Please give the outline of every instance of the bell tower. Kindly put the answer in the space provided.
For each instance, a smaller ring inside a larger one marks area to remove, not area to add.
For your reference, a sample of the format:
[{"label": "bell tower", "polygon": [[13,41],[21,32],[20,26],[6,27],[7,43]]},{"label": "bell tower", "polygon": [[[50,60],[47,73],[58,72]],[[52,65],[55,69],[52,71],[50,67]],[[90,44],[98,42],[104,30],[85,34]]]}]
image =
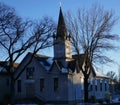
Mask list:
[{"label": "bell tower", "polygon": [[71,48],[70,35],[68,35],[67,30],[64,19],[61,7],[60,6],[59,16],[57,28],[57,32],[55,36],[54,34],[54,58],[60,60],[70,61],[72,57],[71,52]]}]

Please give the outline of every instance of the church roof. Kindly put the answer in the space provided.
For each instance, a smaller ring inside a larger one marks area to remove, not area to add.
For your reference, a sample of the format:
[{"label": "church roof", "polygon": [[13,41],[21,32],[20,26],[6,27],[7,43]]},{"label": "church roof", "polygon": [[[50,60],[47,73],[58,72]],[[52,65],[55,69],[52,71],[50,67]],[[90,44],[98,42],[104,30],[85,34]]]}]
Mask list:
[{"label": "church roof", "polygon": [[[95,66],[94,68],[92,64],[92,71],[91,71],[93,74],[95,78],[109,78],[109,77],[105,75],[101,72],[96,69]],[[84,54],[80,54],[80,55],[73,55],[72,56],[76,61],[78,58],[78,56],[79,56],[80,60],[79,65],[81,65],[81,68],[84,62]]]},{"label": "church roof", "polygon": [[58,67],[61,71],[63,73],[67,73],[74,72],[76,67],[76,61],[75,60],[69,61],[65,61],[63,65],[63,62],[59,61],[60,60],[55,60],[55,62]]},{"label": "church roof", "polygon": [[54,62],[52,57],[50,57],[42,55],[36,54],[35,57],[45,70],[49,71],[51,69],[53,62]]},{"label": "church roof", "polygon": [[107,79],[111,78],[107,76],[100,71],[98,71],[98,70],[94,68],[95,77],[98,78],[109,78]]},{"label": "church roof", "polygon": [[64,19],[61,7],[60,8],[59,17],[58,21],[57,32],[57,36],[55,37],[61,37],[63,39],[67,37],[67,31]]},{"label": "church roof", "polygon": [[[63,65],[63,62],[62,62],[58,60],[56,60],[52,57],[42,55],[38,54],[35,54],[34,57],[36,58],[40,65],[42,65],[42,66],[46,71],[51,72],[52,68],[52,67],[54,64],[57,65],[58,69],[63,73],[65,73],[74,72],[76,65],[76,61],[75,60],[69,61],[65,61]],[[30,55],[32,54],[30,53],[29,53]]]},{"label": "church roof", "polygon": [[[74,60],[63,62],[65,63],[64,65],[61,61],[57,60],[53,60],[55,59],[52,57],[50,57],[42,55],[36,54],[35,56],[39,61],[41,65],[46,69],[44,70],[51,71],[51,68],[54,62],[55,62],[55,63],[63,74],[64,73],[74,72],[77,66],[78,66],[76,61],[78,56],[78,55],[74,55],[73,56]],[[105,75],[101,72],[97,70],[97,69],[93,67],[92,72],[93,73],[95,78],[109,78],[109,77]],[[79,55],[80,57],[81,58],[80,61],[81,59],[80,65],[83,65],[83,56],[84,58],[83,54],[81,54]],[[77,70],[79,69],[78,67]],[[77,72],[79,72],[78,70]]]}]

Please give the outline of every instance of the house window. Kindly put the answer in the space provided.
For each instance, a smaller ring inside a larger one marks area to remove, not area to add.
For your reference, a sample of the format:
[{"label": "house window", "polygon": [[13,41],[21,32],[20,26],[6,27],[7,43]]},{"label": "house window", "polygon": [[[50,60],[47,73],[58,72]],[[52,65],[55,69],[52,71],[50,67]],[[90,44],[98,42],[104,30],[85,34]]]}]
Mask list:
[{"label": "house window", "polygon": [[58,78],[54,78],[54,91],[57,91],[58,89]]},{"label": "house window", "polygon": [[95,91],[97,91],[97,85],[95,85]]},{"label": "house window", "polygon": [[34,67],[30,67],[26,69],[26,79],[33,79],[34,73]]},{"label": "house window", "polygon": [[18,80],[17,83],[17,88],[18,92],[21,92],[21,80]]},{"label": "house window", "polygon": [[107,84],[105,82],[105,91],[107,91]]},{"label": "house window", "polygon": [[40,91],[43,92],[44,90],[44,79],[42,77],[40,80]]},{"label": "house window", "polygon": [[102,91],[102,83],[100,83],[100,91]]},{"label": "house window", "polygon": [[93,89],[93,85],[91,83],[90,87],[90,91],[94,90]]}]

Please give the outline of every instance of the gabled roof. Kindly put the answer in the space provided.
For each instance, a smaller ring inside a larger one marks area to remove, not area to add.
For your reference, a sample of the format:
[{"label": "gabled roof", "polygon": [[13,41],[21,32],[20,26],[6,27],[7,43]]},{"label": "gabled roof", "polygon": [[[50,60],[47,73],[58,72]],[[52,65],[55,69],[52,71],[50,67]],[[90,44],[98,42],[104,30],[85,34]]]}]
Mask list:
[{"label": "gabled roof", "polygon": [[[22,72],[23,73],[26,68],[24,69],[23,70],[24,66],[26,66],[27,63],[29,62],[30,63],[27,65],[28,66],[32,61],[33,60],[38,60],[37,61],[47,72],[47,69],[48,71],[47,66],[49,66],[49,62],[47,62],[48,58],[51,58],[48,56],[37,54],[33,55],[33,53],[29,52],[27,54],[23,59],[19,65],[16,71],[15,72],[15,78],[18,78],[19,72],[21,76]],[[27,61],[26,63],[26,59],[29,59],[28,62]],[[32,60],[30,57],[33,57]],[[31,62],[30,62],[29,61],[30,59],[31,61]],[[23,63],[25,62],[26,64]],[[46,66],[43,65],[48,65]],[[21,69],[21,67],[22,67],[22,68]]]},{"label": "gabled roof", "polygon": [[[109,78],[109,77],[105,75],[101,72],[97,70],[97,69],[92,66],[92,71],[91,72],[95,78]],[[84,54],[80,54],[79,56],[80,60],[80,63],[79,63],[82,67],[84,60]],[[77,60],[78,59],[78,55],[72,55],[73,58]]]},{"label": "gabled roof", "polygon": [[103,78],[110,79],[110,77],[106,76],[106,75],[99,71],[94,68],[95,77],[98,78]]},{"label": "gabled roof", "polygon": [[[76,61],[75,60],[62,62],[58,60],[55,60],[55,63],[60,71],[62,72],[60,73],[67,73],[74,72],[76,67]],[[63,65],[63,63],[64,63],[64,64]]]},{"label": "gabled roof", "polygon": [[[52,57],[42,55],[38,54],[35,54],[34,57],[37,61],[38,63],[39,64],[43,67],[45,71],[50,72],[52,72],[52,69],[53,65],[57,65],[56,66],[61,73],[73,73],[75,70],[76,68],[76,70],[80,68],[77,68],[78,65],[76,61],[77,61],[77,55],[73,55],[74,60],[62,62],[59,60],[57,60]],[[95,69],[94,67],[92,70],[92,72],[93,76],[97,78],[109,78],[103,74]],[[83,55],[79,55],[81,58],[81,63],[80,63],[82,66],[83,62],[83,57],[82,59]],[[33,53],[29,53],[25,56],[31,55]],[[23,58],[25,59],[28,57]]]},{"label": "gabled roof", "polygon": [[37,54],[36,53],[35,57],[39,63],[40,64],[41,64],[44,69],[48,71],[51,69],[53,62],[54,62],[52,57],[45,56]]},{"label": "gabled roof", "polygon": [[[65,63],[64,65],[61,61],[57,60],[56,60],[52,57],[42,55],[38,54],[35,54],[34,57],[37,61],[38,63],[39,64],[43,67],[45,71],[50,72],[52,72],[52,69],[53,65],[57,65],[56,66],[61,73],[65,73],[74,72],[76,65],[76,61],[74,60],[66,62],[63,63]],[[32,53],[29,52],[24,58],[20,64],[19,66],[22,65],[22,62],[29,57],[32,56]]]},{"label": "gabled roof", "polygon": [[52,57],[47,56],[38,54],[35,54],[34,56],[46,71],[51,72],[51,68],[52,68],[54,64],[58,67],[58,71],[59,70],[63,73],[69,73],[69,71],[74,72],[76,65],[76,61],[75,60],[67,61],[63,62],[66,64],[64,64],[60,61],[55,59]]},{"label": "gabled roof", "polygon": [[[53,58],[51,57],[39,54],[36,54],[32,57],[35,58],[39,63],[40,64],[47,70],[49,70],[48,67],[49,69],[49,65],[50,67],[53,61]],[[28,53],[24,58],[20,64],[21,65],[25,58],[26,59],[28,55],[29,57],[32,56],[33,53],[29,52]]]}]

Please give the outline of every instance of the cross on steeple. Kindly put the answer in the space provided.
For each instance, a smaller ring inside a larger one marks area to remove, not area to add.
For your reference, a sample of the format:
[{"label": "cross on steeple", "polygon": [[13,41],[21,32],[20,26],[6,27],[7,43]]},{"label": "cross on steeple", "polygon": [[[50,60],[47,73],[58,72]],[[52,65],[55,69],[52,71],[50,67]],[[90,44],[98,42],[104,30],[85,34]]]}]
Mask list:
[{"label": "cross on steeple", "polygon": [[61,3],[60,1],[60,8],[62,4]]}]

